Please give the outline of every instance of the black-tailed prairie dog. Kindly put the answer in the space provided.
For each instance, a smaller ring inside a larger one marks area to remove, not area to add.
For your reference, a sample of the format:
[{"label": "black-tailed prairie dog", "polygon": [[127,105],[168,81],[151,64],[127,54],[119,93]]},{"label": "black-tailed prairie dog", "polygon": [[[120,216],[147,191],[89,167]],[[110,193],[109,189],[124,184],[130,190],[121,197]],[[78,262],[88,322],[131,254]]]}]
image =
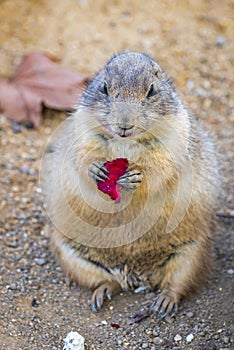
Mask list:
[{"label": "black-tailed prairie dog", "polygon": [[[47,209],[53,225],[51,229],[51,243],[69,278],[93,290],[92,301],[92,310],[97,311],[102,307],[103,300],[122,290],[157,290],[158,293],[151,309],[161,317],[174,314],[180,299],[199,288],[207,278],[211,265],[211,246],[213,209],[216,203],[218,176],[215,151],[207,134],[196,119],[188,113],[167,76],[157,63],[147,55],[135,52],[123,52],[113,57],[89,84],[74,115],[65,121],[43,161],[45,179],[43,183]],[[117,159],[126,159],[129,163],[127,171],[115,182],[121,195],[118,203],[97,189],[97,184],[106,181],[110,175],[104,164]]]}]

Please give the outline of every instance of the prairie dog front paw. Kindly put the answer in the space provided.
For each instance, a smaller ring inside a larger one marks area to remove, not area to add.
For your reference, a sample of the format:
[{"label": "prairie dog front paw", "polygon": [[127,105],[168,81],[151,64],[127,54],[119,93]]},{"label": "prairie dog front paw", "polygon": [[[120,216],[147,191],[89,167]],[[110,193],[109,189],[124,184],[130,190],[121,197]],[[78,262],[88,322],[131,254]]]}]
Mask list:
[{"label": "prairie dog front paw", "polygon": [[136,169],[137,170],[132,170],[128,171],[122,176],[121,176],[117,182],[119,184],[126,189],[133,190],[137,188],[141,185],[143,179],[143,175],[140,171]]},{"label": "prairie dog front paw", "polygon": [[100,181],[104,182],[106,180],[110,178],[108,176],[109,172],[105,167],[103,163],[99,161],[94,161],[89,167],[88,171],[88,175],[96,181]]}]

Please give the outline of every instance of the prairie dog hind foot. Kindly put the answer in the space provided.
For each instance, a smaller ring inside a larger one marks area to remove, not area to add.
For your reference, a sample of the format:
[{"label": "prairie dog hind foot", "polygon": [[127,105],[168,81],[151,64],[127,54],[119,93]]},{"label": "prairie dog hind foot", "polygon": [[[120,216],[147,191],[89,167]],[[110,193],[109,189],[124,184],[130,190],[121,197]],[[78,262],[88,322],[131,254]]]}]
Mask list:
[{"label": "prairie dog hind foot", "polygon": [[116,294],[121,291],[121,287],[117,282],[113,281],[104,281],[95,289],[92,295],[91,304],[91,309],[93,313],[97,313],[101,308],[105,299],[111,300],[113,295]]}]

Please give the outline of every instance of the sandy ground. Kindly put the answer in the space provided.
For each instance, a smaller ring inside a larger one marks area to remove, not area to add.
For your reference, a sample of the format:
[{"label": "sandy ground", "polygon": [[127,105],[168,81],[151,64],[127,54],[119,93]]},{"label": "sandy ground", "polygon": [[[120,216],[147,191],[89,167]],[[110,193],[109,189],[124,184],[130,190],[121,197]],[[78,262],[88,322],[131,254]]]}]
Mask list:
[{"label": "sandy ground", "polygon": [[[234,133],[233,64],[234,2],[225,0],[155,1],[132,1],[112,0],[108,1],[74,0],[27,0],[0,0],[0,76],[7,76],[12,74],[26,52],[45,51],[56,56],[62,64],[90,76],[99,69],[112,54],[127,49],[147,52],[154,57],[174,81],[188,108],[201,119],[217,140],[223,174],[224,196],[217,209],[218,225],[215,234],[215,271],[210,285],[197,296],[183,302],[180,306],[178,315],[172,323],[157,320],[154,316],[134,325],[128,325],[128,316],[135,310],[148,303],[153,294],[129,295],[123,294],[114,298],[98,315],[92,315],[86,301],[90,298],[91,293],[76,286],[66,287],[64,274],[49,249],[49,238],[44,228],[47,220],[41,199],[38,180],[41,156],[48,137],[65,116],[53,111],[45,111],[42,126],[39,131],[24,129],[17,134],[4,116],[0,116],[0,140],[1,144],[0,173],[0,207],[1,211],[0,228],[0,321],[0,348],[9,350],[22,349],[62,349],[62,339],[72,330],[80,332],[85,338],[86,349],[158,349],[231,350],[234,346],[232,335],[233,329],[233,251],[234,181],[233,177]],[[111,323],[119,323],[120,329],[112,328]],[[185,338],[191,334],[193,338],[190,342]]]}]

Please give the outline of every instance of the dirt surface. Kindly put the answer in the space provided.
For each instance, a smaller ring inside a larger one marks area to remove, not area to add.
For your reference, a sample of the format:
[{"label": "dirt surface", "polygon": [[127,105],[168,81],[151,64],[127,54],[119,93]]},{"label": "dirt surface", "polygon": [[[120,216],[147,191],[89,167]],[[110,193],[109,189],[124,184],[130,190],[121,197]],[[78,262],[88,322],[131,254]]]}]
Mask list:
[{"label": "dirt surface", "polygon": [[[152,294],[121,294],[105,305],[99,315],[93,315],[86,301],[90,299],[91,293],[73,285],[69,288],[66,284],[64,274],[49,248],[49,237],[44,228],[48,221],[42,204],[39,184],[40,160],[49,135],[64,118],[64,114],[45,110],[43,124],[39,131],[22,128],[7,121],[4,116],[0,116],[0,136],[1,148],[0,171],[0,207],[1,211],[0,228],[0,348],[9,350],[20,349],[62,349],[63,339],[71,330],[80,332],[85,339],[85,349],[159,349],[230,350],[234,348],[233,331],[233,284],[234,268],[233,264],[234,182],[233,172],[234,138],[233,60],[234,2],[225,0],[155,1],[132,1],[50,0],[26,1],[0,0],[0,75],[5,76],[12,74],[24,54],[33,51],[46,51],[60,59],[62,64],[90,76],[99,69],[112,54],[125,49],[131,49],[150,53],[173,79],[178,90],[189,109],[201,119],[217,140],[223,174],[224,196],[217,209],[218,225],[214,233],[215,247],[215,270],[210,285],[198,295],[180,305],[178,314],[172,323],[158,320],[153,316],[135,325],[128,325],[128,316],[154,298]],[[119,328],[111,327],[112,322],[118,324]]]}]

